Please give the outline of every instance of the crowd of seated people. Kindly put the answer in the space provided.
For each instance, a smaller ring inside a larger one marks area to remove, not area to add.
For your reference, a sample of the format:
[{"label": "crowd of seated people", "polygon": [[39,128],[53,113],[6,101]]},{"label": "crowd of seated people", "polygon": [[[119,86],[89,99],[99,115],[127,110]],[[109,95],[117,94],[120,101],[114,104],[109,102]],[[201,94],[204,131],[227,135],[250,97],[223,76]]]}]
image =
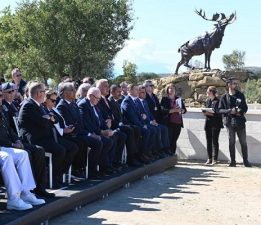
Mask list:
[{"label": "crowd of seated people", "polygon": [[[54,197],[54,194],[46,191],[45,152],[52,153],[53,175],[53,189],[63,187],[62,178],[63,174],[68,174],[69,168],[72,167],[72,177],[76,179],[85,179],[85,171],[88,156],[88,169],[90,178],[97,178],[117,173],[127,167],[137,167],[148,164],[157,159],[174,155],[176,150],[173,146],[173,133],[169,134],[173,126],[169,127],[168,123],[164,124],[163,118],[169,117],[173,111],[181,112],[178,110],[166,109],[166,106],[162,107],[157,97],[153,92],[153,85],[151,81],[145,81],[143,85],[129,84],[124,82],[119,85],[114,84],[110,86],[108,80],[102,79],[95,81],[89,77],[84,79],[78,90],[71,78],[66,78],[58,85],[57,90],[48,89],[43,83],[32,81],[27,83],[23,80],[21,70],[17,68],[12,71],[12,82],[6,82],[1,85],[0,99],[1,121],[0,135],[1,157],[1,171],[4,178],[4,183],[7,188],[9,203],[7,204],[9,209],[26,209],[35,204],[43,204],[45,200],[38,200],[34,194],[42,198]],[[18,153],[24,156],[23,162],[27,168],[28,185],[19,171],[19,159],[13,161],[14,172],[18,173],[19,191],[17,197],[20,207],[12,207],[13,193],[8,190],[12,184],[3,159],[7,154],[14,158]],[[122,155],[125,148],[127,152],[127,159],[126,164],[122,164]],[[29,201],[25,201],[30,189],[34,193]],[[18,122],[18,130],[14,122],[13,117],[16,117]],[[12,149],[12,153],[4,149]]]}]

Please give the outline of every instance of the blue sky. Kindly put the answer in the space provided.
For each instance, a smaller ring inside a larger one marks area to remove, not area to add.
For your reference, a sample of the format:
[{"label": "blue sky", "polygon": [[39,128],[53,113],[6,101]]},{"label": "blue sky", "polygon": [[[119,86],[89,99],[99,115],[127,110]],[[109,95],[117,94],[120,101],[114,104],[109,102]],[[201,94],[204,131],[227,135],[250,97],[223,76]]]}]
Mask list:
[{"label": "blue sky", "polygon": [[[180,55],[177,51],[180,46],[187,41],[207,31],[211,31],[213,27],[213,22],[206,21],[194,13],[194,10],[202,8],[210,18],[214,12],[224,12],[227,16],[236,11],[237,15],[237,20],[232,24],[227,26],[221,47],[212,53],[211,63],[211,67],[223,69],[222,56],[225,54],[229,54],[236,49],[246,52],[245,62],[246,66],[261,66],[261,31],[260,27],[261,17],[261,0],[253,0],[249,1],[241,0],[189,0],[185,1],[179,0],[133,0],[134,29],[130,32],[130,40],[126,41],[125,47],[118,53],[114,61],[115,65],[114,70],[116,74],[122,74],[122,69],[123,61],[126,60],[136,64],[139,72],[172,73],[175,71],[176,65],[180,59]],[[15,2],[22,2],[18,0],[1,0],[0,5],[0,10],[9,5],[15,6]],[[204,56],[199,56],[192,58],[204,62]],[[187,70],[182,65],[181,70]]]}]

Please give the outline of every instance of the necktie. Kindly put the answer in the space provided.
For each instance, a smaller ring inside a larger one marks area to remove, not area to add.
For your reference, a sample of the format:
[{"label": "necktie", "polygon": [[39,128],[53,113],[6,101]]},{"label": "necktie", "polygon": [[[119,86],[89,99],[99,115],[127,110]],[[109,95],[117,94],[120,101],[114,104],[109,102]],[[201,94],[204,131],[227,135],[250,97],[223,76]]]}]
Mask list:
[{"label": "necktie", "polygon": [[99,116],[95,108],[95,106],[92,106],[96,119],[96,120],[98,123],[100,127],[100,123]]}]

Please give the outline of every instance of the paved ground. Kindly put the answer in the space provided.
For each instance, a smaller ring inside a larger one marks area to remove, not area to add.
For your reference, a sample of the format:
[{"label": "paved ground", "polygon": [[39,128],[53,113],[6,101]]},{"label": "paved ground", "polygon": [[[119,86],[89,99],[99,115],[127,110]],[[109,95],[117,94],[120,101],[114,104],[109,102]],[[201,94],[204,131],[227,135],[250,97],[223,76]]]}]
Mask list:
[{"label": "paved ground", "polygon": [[246,168],[242,166],[234,168],[229,168],[224,164],[213,166],[206,166],[193,162],[181,162],[176,167],[165,172],[131,184],[129,188],[120,190],[110,194],[108,198],[97,201],[82,208],[76,212],[69,213],[53,220],[49,221],[49,225],[99,225],[103,224],[116,225],[261,225],[261,167]]}]

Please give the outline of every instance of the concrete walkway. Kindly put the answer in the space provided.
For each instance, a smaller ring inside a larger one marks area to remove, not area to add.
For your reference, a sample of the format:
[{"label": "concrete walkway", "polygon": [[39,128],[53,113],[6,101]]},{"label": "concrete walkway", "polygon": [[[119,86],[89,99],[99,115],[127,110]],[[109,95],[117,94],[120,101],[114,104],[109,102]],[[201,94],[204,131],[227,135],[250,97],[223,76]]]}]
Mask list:
[{"label": "concrete walkway", "polygon": [[199,163],[193,162],[180,162],[176,167],[165,172],[131,184],[129,188],[125,189],[121,189],[109,195],[108,198],[100,200],[86,206],[75,212],[71,212],[48,222],[52,225],[99,225],[103,224],[116,225],[261,225],[261,167],[246,168],[241,165],[235,168],[228,168],[226,164],[221,164],[214,166],[205,166]]}]

